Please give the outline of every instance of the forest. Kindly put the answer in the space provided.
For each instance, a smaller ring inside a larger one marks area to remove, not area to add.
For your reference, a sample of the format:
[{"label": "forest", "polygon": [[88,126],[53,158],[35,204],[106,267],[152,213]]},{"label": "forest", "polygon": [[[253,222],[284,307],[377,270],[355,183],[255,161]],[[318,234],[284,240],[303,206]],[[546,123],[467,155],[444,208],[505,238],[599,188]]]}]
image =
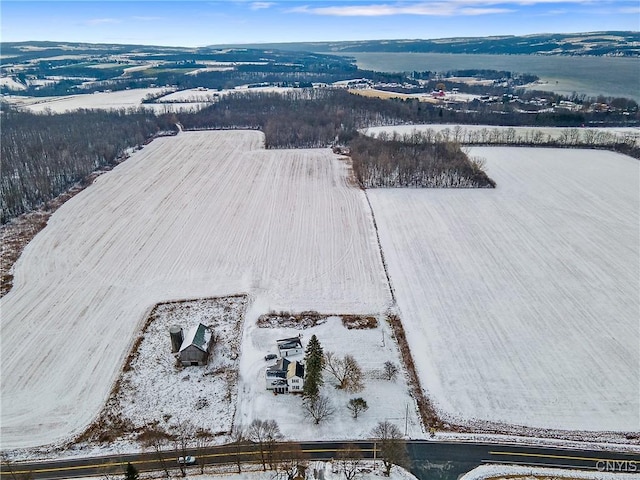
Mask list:
[{"label": "forest", "polygon": [[415,132],[414,133],[389,139],[375,138],[359,135],[350,142],[350,152],[354,172],[359,183],[363,188],[388,187],[459,188],[495,188],[495,182],[482,170],[483,164],[482,160],[469,158],[462,149],[459,143],[452,141],[433,141],[434,138]]},{"label": "forest", "polygon": [[121,160],[127,149],[141,145],[160,132],[177,131],[173,118],[141,112],[78,111],[61,115],[39,115],[2,108],[2,128],[0,132],[0,194],[1,220],[3,224],[12,218],[41,206],[79,182],[85,181],[89,174],[95,170],[111,166]]}]

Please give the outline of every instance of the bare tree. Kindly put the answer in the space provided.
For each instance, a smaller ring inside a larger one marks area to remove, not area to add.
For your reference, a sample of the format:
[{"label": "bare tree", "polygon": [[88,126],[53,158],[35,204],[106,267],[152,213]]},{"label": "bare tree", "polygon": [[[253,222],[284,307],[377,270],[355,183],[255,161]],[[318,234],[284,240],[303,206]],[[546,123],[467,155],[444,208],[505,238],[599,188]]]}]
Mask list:
[{"label": "bare tree", "polygon": [[154,426],[148,426],[144,433],[139,436],[138,440],[142,442],[143,446],[152,450],[155,454],[168,480],[170,475],[164,452],[165,447],[168,445],[169,436],[164,432],[158,429]]},{"label": "bare tree", "polygon": [[238,473],[242,473],[242,468],[241,453],[248,444],[247,438],[245,434],[245,430],[240,426],[234,426],[231,433],[231,441],[234,447],[235,453],[235,459]]},{"label": "bare tree", "polygon": [[345,480],[353,480],[359,474],[363,464],[363,459],[364,457],[361,449],[357,446],[345,445],[342,449],[338,451],[336,463],[340,472],[345,476]]},{"label": "bare tree", "polygon": [[303,406],[305,412],[313,419],[315,424],[317,425],[322,421],[331,416],[335,411],[335,410],[328,397],[324,395],[319,395],[315,397],[305,399]]},{"label": "bare tree", "polygon": [[362,380],[363,375],[360,366],[352,356],[348,354],[341,358],[337,356],[332,352],[327,352],[325,356],[325,370],[332,374],[338,382],[337,389],[343,389],[349,392],[356,392],[360,391],[364,388]]},{"label": "bare tree", "polygon": [[395,379],[398,373],[398,368],[396,364],[390,361],[386,361],[383,366],[383,368],[382,372],[385,379],[390,381]]},{"label": "bare tree", "polygon": [[[174,449],[179,452],[180,456],[185,457],[187,456],[187,451],[191,444],[195,436],[196,430],[195,426],[188,420],[184,420],[179,422],[175,429],[176,433],[174,437]],[[183,477],[186,476],[186,462],[179,462],[178,464]]]},{"label": "bare tree", "polygon": [[305,452],[304,452],[299,444],[281,444],[279,448],[275,450],[275,454],[277,469],[282,472],[287,476],[287,480],[292,480],[297,477],[301,477],[304,478],[308,463],[309,455]]},{"label": "bare tree", "polygon": [[198,428],[195,433],[195,438],[197,455],[198,463],[200,466],[200,473],[204,475],[205,459],[205,455],[206,448],[212,444],[213,436],[210,431]]},{"label": "bare tree", "polygon": [[354,419],[358,418],[359,414],[365,411],[369,408],[366,401],[361,397],[353,398],[348,401],[347,407],[351,412]]},{"label": "bare tree", "polygon": [[276,442],[282,438],[282,435],[276,420],[266,420],[254,419],[248,428],[246,433],[248,439],[258,444],[260,451],[262,465],[265,472],[266,470],[266,464],[268,463],[273,470],[273,452]]},{"label": "bare tree", "polygon": [[406,450],[406,445],[402,437],[402,433],[398,427],[388,421],[384,421],[378,423],[372,432],[372,436],[377,442],[380,452],[380,456],[385,468],[385,476],[389,476],[393,465],[408,466],[409,462]]},{"label": "bare tree", "polygon": [[17,471],[14,467],[13,461],[10,458],[4,451],[1,455],[1,466],[0,470],[6,473],[7,471],[10,475],[12,480],[30,480],[32,477],[32,473],[29,471],[26,472],[22,471]]}]

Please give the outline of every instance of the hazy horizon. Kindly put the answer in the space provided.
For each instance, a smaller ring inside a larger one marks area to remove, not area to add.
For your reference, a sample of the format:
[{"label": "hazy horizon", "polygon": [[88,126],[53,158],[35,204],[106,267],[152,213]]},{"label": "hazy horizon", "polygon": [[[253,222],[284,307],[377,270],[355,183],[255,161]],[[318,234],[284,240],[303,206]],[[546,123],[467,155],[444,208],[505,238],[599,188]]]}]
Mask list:
[{"label": "hazy horizon", "polygon": [[469,0],[423,1],[338,0],[305,2],[297,0],[259,1],[236,0],[218,1],[202,1],[143,0],[128,2],[117,0],[96,1],[4,0],[1,5],[2,42],[42,41],[147,45],[185,47],[236,44],[444,38],[525,35],[540,33],[573,33],[607,31],[637,31],[640,8],[636,0],[611,0],[594,3],[589,0]]}]

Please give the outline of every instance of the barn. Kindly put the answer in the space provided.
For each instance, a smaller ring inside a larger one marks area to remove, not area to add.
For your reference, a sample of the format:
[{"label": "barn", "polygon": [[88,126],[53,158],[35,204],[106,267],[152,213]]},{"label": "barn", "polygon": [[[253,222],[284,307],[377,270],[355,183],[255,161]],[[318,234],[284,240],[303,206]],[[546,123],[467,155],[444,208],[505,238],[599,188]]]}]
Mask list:
[{"label": "barn", "polygon": [[201,323],[187,331],[179,351],[179,359],[183,366],[199,366],[206,365],[210,354],[213,348],[213,330]]}]

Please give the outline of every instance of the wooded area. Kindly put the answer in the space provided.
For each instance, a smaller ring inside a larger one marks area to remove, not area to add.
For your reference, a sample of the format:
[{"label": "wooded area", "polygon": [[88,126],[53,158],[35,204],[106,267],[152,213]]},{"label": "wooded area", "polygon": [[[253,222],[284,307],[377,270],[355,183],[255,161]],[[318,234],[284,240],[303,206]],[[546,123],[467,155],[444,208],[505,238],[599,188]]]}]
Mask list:
[{"label": "wooded area", "polygon": [[39,115],[11,110],[3,110],[0,137],[0,166],[2,173],[0,180],[0,194],[1,220],[3,224],[20,214],[30,211],[51,200],[88,176],[93,171],[116,163],[128,148],[143,144],[151,137],[161,131],[176,130],[174,119],[169,116],[157,116],[147,113],[92,111],[80,111],[59,115]]},{"label": "wooded area", "polygon": [[496,183],[485,174],[480,161],[470,159],[462,150],[459,143],[451,141],[436,142],[418,132],[407,135],[381,139],[360,135],[350,142],[351,156],[355,175],[361,185],[366,188],[379,187],[418,187],[441,188],[494,188]]}]

